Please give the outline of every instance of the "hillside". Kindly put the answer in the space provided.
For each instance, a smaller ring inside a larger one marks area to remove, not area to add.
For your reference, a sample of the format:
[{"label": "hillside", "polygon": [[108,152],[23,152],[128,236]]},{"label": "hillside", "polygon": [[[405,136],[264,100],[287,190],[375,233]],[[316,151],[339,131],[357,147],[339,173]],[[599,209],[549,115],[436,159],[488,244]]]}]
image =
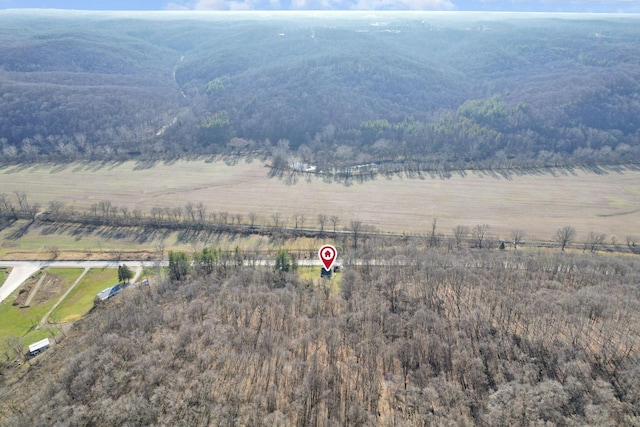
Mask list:
[{"label": "hillside", "polygon": [[388,259],[386,265],[346,266],[335,284],[262,269],[218,267],[212,274],[194,275],[185,280],[129,290],[99,307],[75,327],[64,341],[36,359],[18,383],[10,384],[7,375],[0,391],[0,423],[10,425],[254,425],[492,425],[635,425],[640,423],[640,378],[638,374],[639,302],[637,297],[638,261],[630,257],[506,252],[444,253],[411,245],[401,249],[362,255],[362,259]]},{"label": "hillside", "polygon": [[635,16],[409,13],[309,13],[171,14],[69,13],[0,11],[0,161],[11,162],[87,159],[168,159],[193,155],[228,153],[260,155],[288,159],[292,156],[325,168],[377,161],[422,169],[483,167],[562,166],[568,164],[626,164],[640,160],[639,135],[640,79],[640,26]]}]

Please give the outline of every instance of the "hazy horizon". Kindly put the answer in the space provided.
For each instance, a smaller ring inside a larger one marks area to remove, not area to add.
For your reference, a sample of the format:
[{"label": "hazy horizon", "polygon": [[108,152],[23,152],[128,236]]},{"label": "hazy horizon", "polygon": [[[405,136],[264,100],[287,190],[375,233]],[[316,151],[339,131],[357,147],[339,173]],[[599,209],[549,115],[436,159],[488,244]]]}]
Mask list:
[{"label": "hazy horizon", "polygon": [[218,10],[234,11],[243,10],[269,11],[300,10],[336,10],[391,11],[432,10],[459,12],[541,12],[566,13],[640,13],[640,0],[616,0],[612,1],[590,0],[559,0],[555,1],[543,0],[499,0],[483,1],[461,0],[134,0],[128,1],[116,0],[105,2],[89,2],[77,0],[0,0],[0,10],[13,9],[48,9],[110,11],[192,11],[196,12]]}]

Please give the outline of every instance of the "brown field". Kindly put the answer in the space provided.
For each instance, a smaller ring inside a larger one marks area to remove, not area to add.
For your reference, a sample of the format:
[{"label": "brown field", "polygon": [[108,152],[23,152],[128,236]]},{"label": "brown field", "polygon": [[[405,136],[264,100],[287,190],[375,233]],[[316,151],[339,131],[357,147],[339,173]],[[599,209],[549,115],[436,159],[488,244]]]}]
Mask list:
[{"label": "brown field", "polygon": [[260,161],[229,166],[222,162],[180,161],[171,164],[159,164],[151,168],[141,169],[131,162],[114,165],[76,164],[65,166],[40,165],[29,167],[11,167],[0,169],[0,192],[24,191],[32,202],[45,203],[52,200],[61,200],[74,207],[84,209],[101,200],[109,200],[116,204],[146,211],[153,207],[183,206],[188,202],[204,202],[209,212],[218,211],[243,214],[245,223],[249,212],[256,212],[261,218],[258,223],[269,223],[273,214],[278,211],[292,226],[295,213],[306,215],[305,227],[316,227],[318,214],[337,215],[340,219],[339,227],[346,227],[351,220],[359,220],[385,231],[417,233],[429,233],[433,217],[438,219],[438,232],[451,235],[451,228],[457,225],[489,224],[491,237],[505,238],[512,228],[524,228],[529,238],[550,240],[558,227],[571,224],[578,230],[578,239],[594,231],[616,237],[621,244],[627,235],[640,233],[640,171],[631,171],[603,173],[550,171],[540,174],[514,176],[508,179],[471,172],[446,179],[426,177],[422,178],[382,177],[363,183],[326,183],[318,176],[300,177],[293,186],[282,179],[268,177],[269,169]]}]

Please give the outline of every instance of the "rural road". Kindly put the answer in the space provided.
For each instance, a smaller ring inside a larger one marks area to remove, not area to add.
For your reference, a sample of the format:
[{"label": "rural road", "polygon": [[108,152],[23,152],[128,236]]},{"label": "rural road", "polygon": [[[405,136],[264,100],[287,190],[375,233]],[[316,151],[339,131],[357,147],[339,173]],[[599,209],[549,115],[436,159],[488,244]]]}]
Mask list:
[{"label": "rural road", "polygon": [[[0,288],[0,303],[14,292],[23,282],[40,269],[45,268],[116,268],[123,263],[132,268],[157,266],[157,262],[151,261],[128,261],[124,262],[112,261],[4,261],[0,260],[0,268],[11,268],[11,272],[4,283]],[[167,261],[160,264],[167,265]]]},{"label": "rural road", "polygon": [[[6,261],[0,260],[0,268],[11,268],[11,272],[4,283],[0,288],[0,303],[14,292],[24,281],[34,274],[40,269],[47,268],[81,268],[85,269],[96,268],[116,268],[120,265],[125,264],[135,270],[140,270],[144,267],[151,267],[159,265],[157,261]],[[304,266],[313,266],[320,265],[320,260],[298,260],[298,264]],[[274,260],[258,260],[255,265],[274,265]],[[168,266],[168,261],[161,261],[160,266]]]}]

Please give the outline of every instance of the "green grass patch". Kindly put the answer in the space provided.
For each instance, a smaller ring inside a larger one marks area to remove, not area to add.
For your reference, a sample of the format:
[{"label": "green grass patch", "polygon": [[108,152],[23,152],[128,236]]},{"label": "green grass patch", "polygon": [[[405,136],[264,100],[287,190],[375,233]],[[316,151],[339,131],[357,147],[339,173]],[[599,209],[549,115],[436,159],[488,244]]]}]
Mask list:
[{"label": "green grass patch", "polygon": [[117,276],[117,270],[112,268],[104,268],[102,269],[93,269],[88,272],[81,281],[65,299],[62,303],[51,315],[50,320],[54,322],[71,322],[80,318],[85,314],[93,307],[95,298],[99,292],[118,283]]},{"label": "green grass patch", "polygon": [[[46,271],[45,284],[51,279],[59,279],[59,285],[51,289],[42,285],[30,307],[22,308],[12,305],[18,295],[22,286],[0,303],[0,354],[7,350],[6,341],[8,337],[13,336],[20,338],[25,346],[51,335],[47,329],[35,330],[37,326],[43,317],[53,306],[68,288],[77,278],[81,273],[83,269],[51,269]],[[42,274],[38,273],[32,281],[36,282]]]},{"label": "green grass patch", "polygon": [[320,278],[321,267],[317,266],[298,266],[297,273],[301,279],[305,279],[316,280]]},{"label": "green grass patch", "polygon": [[331,278],[321,278],[320,274],[322,267],[318,266],[299,266],[297,270],[298,275],[302,279],[307,279],[324,286],[328,286],[330,289],[330,295],[335,296],[339,295],[340,291],[340,281],[341,273],[333,273]]},{"label": "green grass patch", "polygon": [[83,270],[84,269],[78,268],[59,268],[57,269],[50,269],[46,270],[47,274],[53,274],[61,278],[70,285],[79,277]]}]

